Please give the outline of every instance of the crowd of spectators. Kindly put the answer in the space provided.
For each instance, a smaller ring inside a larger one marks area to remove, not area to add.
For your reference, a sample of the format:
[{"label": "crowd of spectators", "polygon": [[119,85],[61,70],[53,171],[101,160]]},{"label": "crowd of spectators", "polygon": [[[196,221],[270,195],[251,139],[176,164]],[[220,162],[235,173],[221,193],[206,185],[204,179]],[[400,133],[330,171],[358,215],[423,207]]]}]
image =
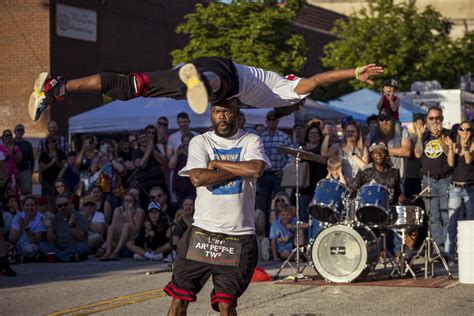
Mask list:
[{"label": "crowd of spectators", "polygon": [[[76,151],[71,150],[66,139],[58,134],[58,124],[53,121],[48,122],[48,136],[40,141],[35,153],[32,144],[23,138],[26,129],[20,123],[12,130],[4,129],[0,146],[0,196],[2,203],[3,238],[10,261],[27,262],[53,259],[65,262],[85,260],[91,254],[103,261],[116,260],[122,257],[132,257],[136,260],[171,261],[177,241],[192,221],[196,191],[189,178],[178,176],[178,171],[186,164],[189,143],[197,132],[190,129],[190,119],[186,113],[179,113],[176,117],[179,129],[170,135],[167,117],[159,117],[155,124],[120,138],[108,138],[97,135],[83,135]],[[387,145],[390,165],[400,171],[402,202],[410,203],[414,195],[421,191],[421,185],[430,175],[430,184],[439,196],[433,209],[433,236],[444,253],[455,256],[456,220],[474,219],[474,178],[472,132],[472,122],[464,121],[449,130],[441,128],[443,119],[442,110],[434,105],[425,115],[415,114],[412,122],[402,126],[398,119],[399,100],[393,95],[396,90],[385,87],[377,108],[380,112],[369,117],[363,129],[359,123],[349,118],[337,122],[315,119],[295,125],[289,133],[278,128],[279,118],[272,110],[267,114],[265,123],[250,127],[245,125],[245,115],[241,113],[238,120],[239,127],[260,136],[272,167],[264,171],[258,183],[255,219],[261,259],[268,260],[272,257],[276,260],[286,259],[294,246],[295,201],[294,190],[280,186],[285,165],[292,162],[293,157],[278,150],[278,146],[299,148],[322,157],[322,161],[309,161],[310,185],[300,190],[300,215],[309,231],[304,233],[306,241],[317,234],[320,224],[306,212],[319,180],[326,178],[338,180],[345,184],[353,182],[359,172],[370,166],[369,148],[371,144],[382,142]],[[38,165],[41,194],[32,195],[35,159]],[[389,86],[396,89],[396,81],[390,81]],[[4,260],[0,245],[0,263]]]}]

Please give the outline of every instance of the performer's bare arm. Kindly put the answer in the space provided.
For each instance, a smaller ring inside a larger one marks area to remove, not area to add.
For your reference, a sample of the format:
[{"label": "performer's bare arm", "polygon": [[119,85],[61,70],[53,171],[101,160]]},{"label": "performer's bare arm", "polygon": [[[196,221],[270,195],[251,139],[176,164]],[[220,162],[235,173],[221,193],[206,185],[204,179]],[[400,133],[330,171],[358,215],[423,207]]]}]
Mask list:
[{"label": "performer's bare arm", "polygon": [[[309,78],[302,78],[298,83],[294,90],[296,93],[301,95],[310,93],[317,87],[322,85],[334,83],[342,80],[351,79],[355,78],[355,69],[345,69],[341,70],[335,70],[321,73],[313,76]],[[358,68],[358,77],[360,81],[373,85],[375,83],[369,78],[375,75],[382,74],[384,71],[383,67],[377,66],[374,64],[370,64]]]},{"label": "performer's bare arm", "polygon": [[238,176],[243,177],[259,177],[265,167],[265,162],[258,160],[245,161],[241,162],[236,162],[217,160],[209,161],[208,169],[198,168],[189,170],[190,179],[195,187],[204,186],[210,186],[219,184]]}]

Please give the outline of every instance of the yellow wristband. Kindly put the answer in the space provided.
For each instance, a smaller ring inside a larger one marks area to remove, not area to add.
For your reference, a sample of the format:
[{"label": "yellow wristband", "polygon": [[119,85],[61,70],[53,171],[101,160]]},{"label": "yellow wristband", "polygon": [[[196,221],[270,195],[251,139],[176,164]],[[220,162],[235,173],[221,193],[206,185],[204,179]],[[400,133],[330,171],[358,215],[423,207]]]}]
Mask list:
[{"label": "yellow wristband", "polygon": [[359,79],[359,66],[357,66],[355,70],[355,77],[358,81]]}]

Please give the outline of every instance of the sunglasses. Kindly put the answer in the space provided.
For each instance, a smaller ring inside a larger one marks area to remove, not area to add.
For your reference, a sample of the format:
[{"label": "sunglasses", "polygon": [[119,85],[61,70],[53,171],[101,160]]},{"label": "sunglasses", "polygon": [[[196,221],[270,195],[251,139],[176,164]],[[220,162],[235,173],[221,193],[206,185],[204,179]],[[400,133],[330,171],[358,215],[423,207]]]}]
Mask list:
[{"label": "sunglasses", "polygon": [[472,131],[472,129],[470,128],[461,127],[457,130],[464,132],[468,131]]},{"label": "sunglasses", "polygon": [[378,121],[381,122],[388,122],[392,120],[389,118],[379,118]]},{"label": "sunglasses", "polygon": [[276,121],[279,119],[275,118],[267,118],[268,121]]},{"label": "sunglasses", "polygon": [[147,134],[156,134],[156,132],[154,131],[148,131]]},{"label": "sunglasses", "polygon": [[60,204],[56,204],[57,208],[64,208],[68,206],[70,204],[68,203],[62,203]]},{"label": "sunglasses", "polygon": [[275,203],[285,202],[285,200],[283,199],[277,199],[276,198]]},{"label": "sunglasses", "polygon": [[92,202],[88,202],[83,205],[85,206],[87,207],[88,206],[95,206],[96,204]]},{"label": "sunglasses", "polygon": [[168,123],[164,122],[158,122],[158,125],[168,127]]},{"label": "sunglasses", "polygon": [[14,135],[10,134],[4,134],[3,137],[11,137]]},{"label": "sunglasses", "polygon": [[152,195],[151,197],[152,199],[156,199],[162,197],[162,194],[158,194],[156,195]]},{"label": "sunglasses", "polygon": [[435,117],[428,117],[428,120],[431,121],[440,121],[442,120],[442,116],[437,116]]},{"label": "sunglasses", "polygon": [[15,130],[18,132],[24,132],[24,129],[23,128],[19,128]]}]

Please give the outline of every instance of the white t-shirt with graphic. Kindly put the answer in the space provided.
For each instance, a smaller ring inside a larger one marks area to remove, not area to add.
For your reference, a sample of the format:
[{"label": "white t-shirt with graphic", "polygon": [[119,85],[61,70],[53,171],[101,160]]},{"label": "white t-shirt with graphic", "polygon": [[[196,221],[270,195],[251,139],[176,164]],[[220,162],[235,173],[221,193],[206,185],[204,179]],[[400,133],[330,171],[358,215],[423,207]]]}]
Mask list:
[{"label": "white t-shirt with graphic", "polygon": [[272,71],[265,70],[260,68],[252,67],[238,64],[234,64],[237,70],[239,77],[239,93],[232,97],[237,97],[242,103],[250,107],[263,108],[272,108],[293,105],[309,95],[309,94],[300,95],[293,91],[301,78],[295,77],[288,79]]},{"label": "white t-shirt with graphic", "polygon": [[[207,187],[205,186],[197,187],[197,197],[195,203],[194,226],[213,232],[231,235],[255,234],[255,221],[254,217],[256,185],[257,178],[247,178],[237,177],[221,184]],[[186,166],[178,172],[180,176],[189,176],[189,170],[196,169],[207,169],[208,162],[212,160],[241,161],[262,160],[270,167],[270,162],[265,153],[262,141],[259,136],[240,130],[231,138],[224,138],[217,135],[212,131],[195,137],[191,140],[189,147],[189,154]]]}]

